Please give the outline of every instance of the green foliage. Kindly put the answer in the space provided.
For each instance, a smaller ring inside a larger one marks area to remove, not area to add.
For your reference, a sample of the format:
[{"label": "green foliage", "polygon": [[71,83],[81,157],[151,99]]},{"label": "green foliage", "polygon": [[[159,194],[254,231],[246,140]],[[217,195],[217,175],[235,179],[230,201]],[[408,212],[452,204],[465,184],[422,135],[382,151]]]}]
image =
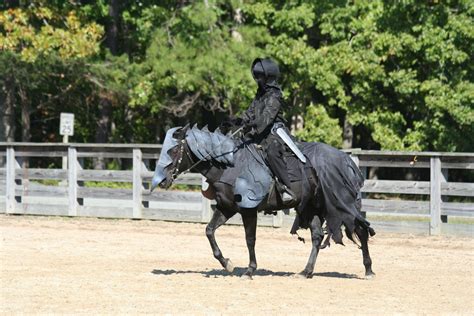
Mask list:
[{"label": "green foliage", "polygon": [[184,8],[168,21],[166,25],[155,30],[154,36],[147,51],[143,78],[133,90],[131,105],[136,106],[146,106],[150,108],[151,113],[159,113],[162,109],[179,116],[186,115],[193,106],[197,106],[215,110],[227,110],[231,112],[238,110],[240,105],[248,102],[253,94],[254,86],[248,68],[253,58],[258,56],[259,51],[254,48],[254,42],[245,40],[239,41],[234,39],[229,28],[224,25],[219,27],[219,23],[226,24],[222,20],[227,13],[218,4],[207,8],[203,3],[197,3]]},{"label": "green foliage", "polygon": [[304,117],[304,129],[295,134],[308,141],[317,140],[340,146],[342,141],[342,126],[345,120],[354,126],[353,147],[400,150],[474,151],[474,143],[469,135],[474,135],[474,68],[472,60],[474,49],[474,2],[467,0],[433,1],[389,1],[375,0],[349,1],[300,1],[212,0],[195,2],[138,0],[120,0],[118,28],[119,56],[111,56],[103,42],[110,22],[110,0],[74,2],[34,0],[27,4],[0,12],[0,85],[6,88],[9,78],[15,78],[15,93],[26,97],[32,107],[33,141],[57,140],[57,118],[62,110],[76,113],[76,141],[93,141],[97,129],[101,106],[105,100],[111,104],[113,125],[109,139],[120,142],[157,142],[168,127],[189,121],[217,125],[224,114],[236,115],[247,107],[257,89],[248,69],[255,56],[270,56],[279,62],[283,76],[281,81],[287,103],[291,105],[287,114]]},{"label": "green foliage", "polygon": [[323,142],[336,147],[341,147],[342,143],[342,129],[339,125],[338,119],[334,119],[330,117],[325,109],[322,105],[315,105],[311,104],[307,109],[304,118],[305,125],[310,127],[301,130],[297,132],[296,136],[306,141],[314,141]]},{"label": "green foliage", "polygon": [[93,181],[85,181],[84,184],[85,187],[98,188],[104,188],[123,189],[132,189],[133,186],[132,183],[124,182],[119,182]]},{"label": "green foliage", "polygon": [[[472,56],[473,48],[472,33],[467,29],[473,29],[472,2],[427,3],[421,5],[415,1],[393,2],[371,1],[358,1],[352,4],[321,2],[321,6],[315,6],[316,16],[311,32],[296,35],[290,27],[274,35],[275,40],[268,47],[290,71],[290,81],[286,86],[292,88],[287,95],[305,106],[311,101],[329,108],[336,107],[340,122],[345,117],[353,124],[369,131],[373,142],[383,149],[410,150],[473,151],[474,147],[472,139],[462,138],[462,134],[469,135],[473,133],[474,103],[472,77],[473,64],[468,56]],[[319,126],[306,124],[302,134],[312,135],[309,129],[317,130]],[[365,148],[371,143],[363,142],[355,145]],[[311,106],[305,111],[314,111]],[[275,6],[273,12],[280,10]]]}]

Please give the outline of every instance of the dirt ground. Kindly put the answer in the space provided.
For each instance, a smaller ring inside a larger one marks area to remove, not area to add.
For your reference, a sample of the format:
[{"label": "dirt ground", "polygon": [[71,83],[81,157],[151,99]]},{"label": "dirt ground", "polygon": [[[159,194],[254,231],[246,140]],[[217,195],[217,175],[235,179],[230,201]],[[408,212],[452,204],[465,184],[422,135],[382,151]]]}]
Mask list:
[{"label": "dirt ground", "polygon": [[310,251],[310,245],[299,242],[284,229],[259,228],[257,234],[257,256],[259,269],[253,281],[238,278],[248,262],[243,230],[241,226],[224,226],[217,233],[218,241],[225,256],[230,257],[237,268],[233,276],[223,272],[218,263],[212,256],[202,224],[173,223],[154,221],[114,220],[0,215],[1,242],[0,247],[0,313],[90,313],[113,314],[119,313],[200,314],[390,314],[474,314],[474,240],[448,237],[425,237],[379,233],[369,242],[376,279],[365,280],[360,250],[350,242],[345,246],[334,245],[320,252],[314,278],[306,280],[294,278],[292,274],[303,269]]}]

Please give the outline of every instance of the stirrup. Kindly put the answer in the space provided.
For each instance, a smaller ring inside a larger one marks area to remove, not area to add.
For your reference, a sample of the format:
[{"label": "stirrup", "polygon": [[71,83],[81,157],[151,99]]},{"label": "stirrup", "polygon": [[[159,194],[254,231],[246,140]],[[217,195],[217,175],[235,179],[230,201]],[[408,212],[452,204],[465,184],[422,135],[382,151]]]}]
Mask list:
[{"label": "stirrup", "polygon": [[293,197],[287,192],[283,192],[282,196],[281,196],[283,204],[284,203],[289,203],[293,201]]},{"label": "stirrup", "polygon": [[283,185],[282,186],[282,195],[281,193],[282,202],[286,204],[294,201],[295,200],[295,196],[293,192],[287,186]]}]

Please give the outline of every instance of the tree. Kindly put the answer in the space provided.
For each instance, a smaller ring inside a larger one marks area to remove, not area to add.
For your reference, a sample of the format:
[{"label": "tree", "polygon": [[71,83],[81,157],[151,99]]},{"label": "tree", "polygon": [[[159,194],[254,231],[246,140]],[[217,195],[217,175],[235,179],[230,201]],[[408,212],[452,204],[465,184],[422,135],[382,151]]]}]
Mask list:
[{"label": "tree", "polygon": [[[3,94],[1,106],[6,114],[3,120],[5,131],[13,131],[15,123],[11,116],[18,101],[21,106],[22,141],[29,141],[31,137],[31,123],[30,116],[32,112],[31,100],[45,100],[44,95],[51,90],[44,91],[45,86],[51,88],[50,83],[56,75],[64,79],[64,72],[56,73],[50,73],[44,70],[54,67],[53,63],[58,63],[66,68],[70,65],[97,53],[99,48],[99,40],[102,35],[102,30],[100,26],[94,23],[82,24],[74,11],[67,11],[64,18],[57,7],[49,7],[44,5],[38,0],[24,7],[11,8],[0,13],[0,43],[2,70],[1,82]],[[72,89],[69,84],[65,91],[55,90],[56,95],[48,95],[47,98],[56,98],[62,93],[66,93]],[[8,140],[12,141],[15,137],[13,132],[8,135]],[[39,105],[35,110],[40,110]]]},{"label": "tree", "polygon": [[[19,6],[18,0],[4,2],[0,16],[0,79],[3,122],[12,127],[14,120],[21,121],[20,112],[30,113],[33,139],[54,141],[55,133],[46,122],[56,119],[60,110],[75,111],[78,122],[76,138],[83,141],[158,142],[168,126],[184,124],[189,121],[216,127],[225,115],[237,115],[248,105],[257,89],[248,69],[254,57],[270,56],[279,62],[283,77],[281,82],[288,106],[287,113],[298,136],[306,140],[317,140],[340,146],[374,149],[474,151],[474,142],[466,136],[474,133],[473,56],[474,3],[468,0],[428,1],[422,3],[413,0],[390,2],[378,0],[346,1],[299,1],[211,0],[195,2],[161,0],[35,1]],[[28,128],[22,128],[24,138],[28,139]],[[27,115],[23,115],[23,125],[28,126]]]},{"label": "tree", "polygon": [[[252,60],[261,54],[260,43],[265,42],[266,30],[243,26],[238,18],[239,7],[227,1],[193,3],[183,7],[166,10],[165,6],[155,9],[163,14],[165,22],[156,27],[144,60],[139,66],[142,76],[131,92],[131,104],[134,109],[144,110],[151,114],[150,118],[153,122],[143,122],[147,125],[156,124],[157,118],[168,118],[168,124],[173,124],[189,120],[206,123],[215,124],[215,122],[202,115],[204,110],[213,113],[226,112],[233,115],[249,104],[256,88],[249,70]],[[167,124],[159,126],[159,133],[162,134]],[[160,119],[162,123],[167,119]],[[263,31],[262,35],[257,33]]]},{"label": "tree", "polygon": [[[464,151],[474,149],[473,142],[459,136],[473,133],[473,104],[472,63],[469,57],[473,51],[473,33],[468,31],[473,29],[473,4],[469,1],[428,2],[423,4],[414,1],[394,2],[372,1],[359,1],[352,3],[321,1],[314,5],[310,1],[297,4],[260,2],[251,4],[246,8],[252,23],[266,25],[275,38],[266,48],[284,64],[292,83],[287,93],[290,99],[298,100],[298,111],[312,102],[324,105],[328,114],[339,118],[341,126],[355,125],[354,144],[364,148]],[[305,130],[320,129],[320,118],[312,119],[311,115],[305,115]],[[362,140],[363,130],[368,130],[372,140]]]}]

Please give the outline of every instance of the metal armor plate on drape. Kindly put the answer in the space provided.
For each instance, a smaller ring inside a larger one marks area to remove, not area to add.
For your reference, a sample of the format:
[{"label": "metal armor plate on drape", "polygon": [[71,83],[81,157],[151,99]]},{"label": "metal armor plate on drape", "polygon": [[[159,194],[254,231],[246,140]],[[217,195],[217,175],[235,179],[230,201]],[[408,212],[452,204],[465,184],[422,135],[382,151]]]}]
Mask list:
[{"label": "metal armor plate on drape", "polygon": [[272,178],[271,173],[260,154],[257,152],[256,148],[253,144],[242,148],[236,153],[236,167],[239,172],[234,184],[234,195],[236,198],[236,204],[242,208],[255,208],[264,200],[267,195],[272,184]]},{"label": "metal armor plate on drape", "polygon": [[220,163],[228,165],[232,165],[234,161],[233,153],[235,150],[235,145],[233,140],[229,137],[224,135],[218,130],[211,132],[206,127],[199,129],[196,125],[186,132],[186,140],[190,149],[198,159],[208,161],[213,159]]}]

